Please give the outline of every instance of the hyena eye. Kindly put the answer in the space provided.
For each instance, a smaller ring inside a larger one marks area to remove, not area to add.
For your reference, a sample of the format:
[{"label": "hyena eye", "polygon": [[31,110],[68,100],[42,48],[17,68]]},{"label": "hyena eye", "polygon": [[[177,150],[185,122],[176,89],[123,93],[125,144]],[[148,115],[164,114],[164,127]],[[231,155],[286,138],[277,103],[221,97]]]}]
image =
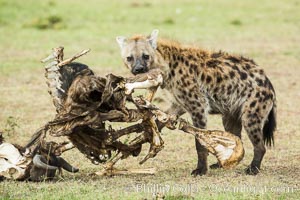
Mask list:
[{"label": "hyena eye", "polygon": [[144,60],[148,60],[149,59],[149,55],[143,54],[142,57]]},{"label": "hyena eye", "polygon": [[133,56],[129,56],[126,58],[128,62],[134,61],[133,60]]}]

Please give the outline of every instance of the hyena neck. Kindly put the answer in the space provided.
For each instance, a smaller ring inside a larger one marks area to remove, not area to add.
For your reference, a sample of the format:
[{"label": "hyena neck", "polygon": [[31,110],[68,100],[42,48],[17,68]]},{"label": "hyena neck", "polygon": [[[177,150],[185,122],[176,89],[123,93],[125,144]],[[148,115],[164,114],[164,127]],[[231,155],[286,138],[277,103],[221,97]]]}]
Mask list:
[{"label": "hyena neck", "polygon": [[[157,50],[158,58],[161,57],[160,59],[161,59],[165,62],[164,65],[168,65],[164,67],[168,69],[172,68],[172,66],[177,65],[191,65],[192,63],[196,63],[201,66],[204,66],[204,63],[210,58],[210,54],[208,51],[198,48],[196,48],[188,46],[184,46],[178,43],[173,41],[163,40],[159,40],[157,46]],[[203,63],[203,65],[200,64]]]}]

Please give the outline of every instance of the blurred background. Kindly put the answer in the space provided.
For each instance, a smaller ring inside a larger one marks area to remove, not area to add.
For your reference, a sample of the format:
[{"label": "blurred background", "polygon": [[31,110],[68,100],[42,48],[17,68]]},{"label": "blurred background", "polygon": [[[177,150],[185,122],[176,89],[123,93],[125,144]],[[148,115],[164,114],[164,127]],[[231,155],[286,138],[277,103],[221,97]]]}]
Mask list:
[{"label": "blurred background", "polygon": [[[143,1],[133,0],[84,0],[25,0],[0,0],[0,127],[7,141],[24,144],[35,130],[54,117],[55,111],[47,91],[44,75],[44,68],[40,60],[48,55],[53,47],[65,46],[65,59],[84,49],[91,48],[91,52],[82,57],[77,61],[87,64],[98,74],[102,76],[108,73],[120,75],[129,75],[129,71],[123,66],[115,37],[120,35],[129,36],[136,34],[150,34],[153,29],[160,29],[159,36],[214,51],[222,50],[252,58],[265,70],[276,90],[278,101],[278,129],[275,142],[276,147],[268,151],[263,163],[264,175],[255,179],[244,175],[243,170],[252,158],[252,147],[245,133],[243,133],[246,154],[243,162],[236,171],[210,171],[208,176],[200,179],[207,183],[225,183],[232,179],[234,185],[244,181],[253,185],[257,182],[278,185],[287,184],[299,187],[299,180],[295,180],[296,175],[300,176],[299,168],[300,142],[299,104],[300,94],[299,78],[300,74],[300,0],[254,0],[250,1],[236,0],[147,0]],[[189,182],[193,182],[198,179],[191,179],[189,174],[196,164],[196,155],[193,138],[189,136],[183,137],[182,133],[165,132],[166,148],[155,158],[148,162],[148,166],[156,166],[161,170],[157,177],[121,177],[128,182],[152,181]],[[89,193],[94,191],[98,184],[109,184],[117,182],[120,187],[127,184],[118,179],[98,180],[90,186],[77,184],[83,179],[82,175],[72,176],[74,182],[67,182],[71,186],[62,193],[71,198],[73,193],[86,198],[70,188],[79,188]],[[70,153],[68,159],[83,167],[83,174],[100,168],[89,164],[78,154]],[[8,196],[23,199],[21,193],[29,191],[37,186],[27,186],[20,190],[20,196],[14,196],[13,187],[19,187],[13,184],[4,190]],[[210,116],[208,129],[223,129],[220,116]],[[61,186],[50,186],[46,183],[40,188],[51,197],[51,192]],[[209,198],[222,198],[206,191],[203,195]],[[135,159],[130,165],[126,160],[124,166],[138,166]],[[107,198],[114,194],[115,188],[112,187]],[[271,199],[281,196],[270,192]],[[234,196],[249,198],[239,194],[230,194]],[[31,198],[40,197],[36,192]],[[122,189],[119,193],[126,196]],[[215,162],[212,157],[210,163]]]}]

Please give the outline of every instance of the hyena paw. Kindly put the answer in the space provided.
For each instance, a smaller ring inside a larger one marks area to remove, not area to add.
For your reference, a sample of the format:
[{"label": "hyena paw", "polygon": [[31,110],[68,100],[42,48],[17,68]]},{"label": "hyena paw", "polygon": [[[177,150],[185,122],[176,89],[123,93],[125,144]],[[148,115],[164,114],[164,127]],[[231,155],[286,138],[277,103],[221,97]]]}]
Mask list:
[{"label": "hyena paw", "polygon": [[193,170],[191,174],[192,176],[196,177],[197,176],[201,176],[206,174],[207,172],[207,168],[198,168],[194,170]]},{"label": "hyena paw", "polygon": [[211,169],[216,169],[223,168],[218,164],[220,163],[215,163],[211,165],[208,167]]},{"label": "hyena paw", "polygon": [[257,175],[260,171],[260,170],[257,166],[253,166],[252,165],[248,166],[245,170],[246,174],[249,175]]}]

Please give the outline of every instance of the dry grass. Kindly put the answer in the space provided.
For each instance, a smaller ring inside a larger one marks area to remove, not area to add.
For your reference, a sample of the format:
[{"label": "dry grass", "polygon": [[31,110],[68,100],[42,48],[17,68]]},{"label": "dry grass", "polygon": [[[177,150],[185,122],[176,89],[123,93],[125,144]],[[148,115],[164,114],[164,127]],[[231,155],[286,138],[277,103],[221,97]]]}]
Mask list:
[{"label": "dry grass", "polygon": [[[70,55],[82,49],[91,48],[92,52],[81,59],[100,75],[108,73],[124,74],[129,73],[121,65],[118,47],[114,39],[118,34],[127,35],[138,32],[147,33],[154,28],[159,28],[162,35],[191,43],[196,43],[210,49],[221,49],[246,55],[255,59],[266,71],[276,90],[278,101],[278,128],[275,138],[275,147],[268,150],[263,162],[261,173],[256,176],[246,176],[243,170],[250,162],[253,154],[251,145],[245,133],[242,134],[246,152],[244,160],[234,170],[210,170],[206,176],[194,178],[189,175],[196,165],[196,154],[193,137],[178,131],[164,131],[165,149],[142,166],[138,166],[138,162],[148,149],[146,145],[141,157],[128,159],[119,163],[119,168],[156,167],[158,172],[155,176],[121,176],[100,178],[86,176],[90,173],[98,170],[102,167],[93,165],[76,150],[68,151],[65,156],[70,162],[81,169],[80,173],[74,175],[66,173],[64,178],[58,178],[56,182],[31,183],[6,181],[0,183],[0,198],[9,199],[151,199],[153,192],[165,193],[167,199],[293,199],[299,198],[300,156],[300,109],[300,85],[298,81],[300,74],[300,46],[299,1],[295,0],[287,2],[273,1],[220,1],[197,3],[191,0],[184,3],[177,1],[146,1],[142,3],[135,1],[113,1],[109,4],[104,2],[92,1],[85,2],[79,1],[26,1],[26,5],[17,1],[0,1],[0,130],[8,129],[7,120],[11,115],[19,125],[6,136],[7,141],[25,144],[33,132],[54,116],[55,112],[46,87],[43,68],[38,61],[49,53],[51,48],[60,45],[64,45],[66,54]],[[64,26],[59,29],[50,28],[41,30],[29,25],[40,19],[46,19],[50,16],[58,16]],[[220,116],[209,116],[208,129],[223,129]],[[214,163],[215,159],[210,156],[209,163]]]}]

